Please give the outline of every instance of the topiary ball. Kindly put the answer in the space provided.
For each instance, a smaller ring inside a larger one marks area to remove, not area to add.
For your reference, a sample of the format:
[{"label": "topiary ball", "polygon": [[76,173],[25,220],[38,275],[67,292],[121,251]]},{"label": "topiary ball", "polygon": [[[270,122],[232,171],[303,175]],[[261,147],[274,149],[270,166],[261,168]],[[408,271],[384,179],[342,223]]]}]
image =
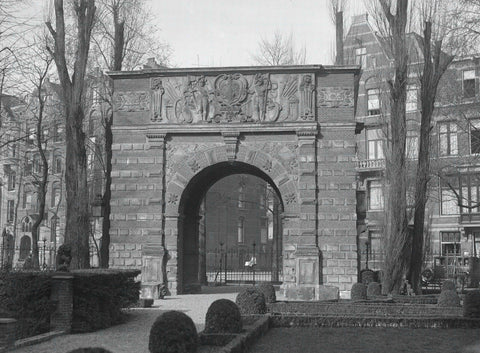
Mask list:
[{"label": "topiary ball", "polygon": [[455,290],[446,290],[442,289],[442,291],[439,296],[438,298],[437,305],[441,307],[457,307],[461,306],[460,302],[460,298],[456,292]]},{"label": "topiary ball", "polygon": [[473,318],[480,318],[480,290],[474,290],[472,291],[468,291],[465,295],[463,305],[463,315],[464,317]]},{"label": "topiary ball", "polygon": [[275,289],[273,285],[269,283],[262,283],[257,287],[259,291],[263,293],[265,297],[266,303],[272,303],[276,302],[276,296]]},{"label": "topiary ball", "polygon": [[198,341],[198,336],[195,325],[190,317],[183,313],[178,311],[167,311],[159,316],[151,327],[149,339],[149,351],[152,353],[167,353],[176,352],[193,353],[197,351]]},{"label": "topiary ball", "polygon": [[242,315],[257,314],[265,314],[267,310],[265,297],[263,293],[253,287],[248,287],[250,288],[245,288],[240,291],[236,298],[236,302]]},{"label": "topiary ball", "polygon": [[375,272],[369,269],[365,269],[361,271],[360,275],[361,279],[361,283],[367,285],[370,283],[375,281]]},{"label": "topiary ball", "polygon": [[366,300],[367,298],[367,288],[365,284],[361,283],[354,283],[351,289],[351,299],[354,300]]},{"label": "topiary ball", "polygon": [[242,320],[239,308],[233,301],[226,299],[220,299],[213,302],[208,309],[206,315],[204,332],[209,333],[239,333],[242,329]]},{"label": "topiary ball", "polygon": [[381,296],[381,284],[377,282],[370,282],[367,287],[367,297]]},{"label": "topiary ball", "polygon": [[454,281],[450,280],[447,280],[443,282],[441,288],[441,292],[449,290],[453,290],[454,291],[456,290],[456,286]]}]

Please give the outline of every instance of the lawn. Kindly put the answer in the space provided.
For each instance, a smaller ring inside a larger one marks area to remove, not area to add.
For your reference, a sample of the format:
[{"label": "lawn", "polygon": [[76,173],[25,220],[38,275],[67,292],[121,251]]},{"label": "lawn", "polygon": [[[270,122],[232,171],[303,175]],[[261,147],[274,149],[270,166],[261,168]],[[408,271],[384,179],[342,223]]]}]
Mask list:
[{"label": "lawn", "polygon": [[399,328],[311,328],[303,327],[301,328],[273,328],[250,349],[250,353],[286,352],[291,353],[315,353],[319,352],[338,353],[395,353],[406,352],[447,353],[480,352],[480,329],[421,329]]}]

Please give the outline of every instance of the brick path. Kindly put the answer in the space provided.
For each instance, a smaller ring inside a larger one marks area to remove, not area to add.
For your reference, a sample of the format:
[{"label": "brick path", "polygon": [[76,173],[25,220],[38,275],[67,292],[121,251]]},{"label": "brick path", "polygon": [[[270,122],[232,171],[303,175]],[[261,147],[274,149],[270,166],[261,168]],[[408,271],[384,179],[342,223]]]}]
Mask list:
[{"label": "brick path", "polygon": [[[220,287],[216,288],[205,288],[204,294],[173,296],[163,300],[156,300],[154,304],[154,308],[144,309],[134,309],[130,310],[131,316],[127,323],[112,327],[92,333],[67,335],[56,337],[49,341],[31,346],[19,348],[13,351],[15,353],[65,353],[76,348],[92,346],[104,347],[114,353],[148,353],[148,340],[150,328],[157,317],[163,312],[169,310],[179,310],[184,312],[192,318],[197,327],[198,332],[203,330],[206,311],[211,303],[218,299],[223,298],[235,300],[238,288],[232,287]],[[224,293],[227,291],[231,293]]]}]

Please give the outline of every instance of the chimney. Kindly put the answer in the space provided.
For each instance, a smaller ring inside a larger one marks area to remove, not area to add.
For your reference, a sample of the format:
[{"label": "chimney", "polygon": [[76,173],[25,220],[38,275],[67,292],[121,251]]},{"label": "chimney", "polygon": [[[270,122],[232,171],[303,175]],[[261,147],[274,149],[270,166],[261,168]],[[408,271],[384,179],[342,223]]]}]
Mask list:
[{"label": "chimney", "polygon": [[337,11],[339,12],[336,12],[335,20],[336,32],[336,57],[335,64],[338,65],[343,65],[344,63],[343,37],[343,12],[341,11]]}]

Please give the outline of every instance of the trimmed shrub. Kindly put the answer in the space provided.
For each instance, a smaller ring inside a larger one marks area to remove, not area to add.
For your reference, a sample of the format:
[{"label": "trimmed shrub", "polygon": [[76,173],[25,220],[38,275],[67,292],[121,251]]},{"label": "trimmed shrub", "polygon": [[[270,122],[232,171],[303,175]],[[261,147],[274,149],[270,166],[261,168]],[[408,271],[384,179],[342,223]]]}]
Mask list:
[{"label": "trimmed shrub", "polygon": [[442,284],[441,288],[441,292],[442,292],[446,291],[451,290],[455,291],[456,290],[456,286],[454,281],[450,280],[445,280]]},{"label": "trimmed shrub", "polygon": [[265,314],[267,310],[266,305],[265,295],[254,287],[249,287],[241,290],[236,298],[236,302],[242,315],[257,314]]},{"label": "trimmed shrub", "polygon": [[446,290],[442,289],[442,291],[439,296],[438,299],[437,305],[441,307],[457,307],[461,306],[460,302],[460,298],[456,292],[455,290]]},{"label": "trimmed shrub", "polygon": [[151,327],[149,339],[149,351],[152,353],[170,353],[174,352],[191,353],[196,352],[199,340],[195,325],[190,317],[183,313],[178,311],[167,311],[159,316]]},{"label": "trimmed shrub", "polygon": [[370,282],[367,287],[367,297],[380,296],[381,294],[381,284],[377,282]]},{"label": "trimmed shrub", "polygon": [[465,294],[463,306],[463,315],[464,317],[473,318],[480,318],[480,290],[472,290],[474,291],[469,291]]},{"label": "trimmed shrub", "polygon": [[262,283],[257,287],[259,291],[263,293],[265,297],[266,303],[272,303],[276,302],[276,297],[275,288],[272,284],[268,283]]},{"label": "trimmed shrub", "polygon": [[138,270],[102,270],[80,270],[72,271],[74,276],[73,285],[73,309],[72,332],[88,332],[109,327],[122,322],[124,318],[122,308],[127,308],[137,304],[139,297],[140,283],[135,281],[135,277],[141,272]]},{"label": "trimmed shrub", "polygon": [[375,272],[369,269],[365,269],[360,272],[361,282],[362,283],[366,285],[367,285],[372,282],[375,282]]},{"label": "trimmed shrub", "polygon": [[50,272],[30,271],[14,271],[12,272],[0,272],[0,314],[4,317],[10,317],[17,320],[16,333],[16,339],[20,339],[48,332],[50,328],[50,315],[55,311],[55,304],[50,300],[51,284]]},{"label": "trimmed shrub", "polygon": [[226,299],[219,299],[212,303],[208,309],[206,315],[204,332],[209,333],[239,333],[242,329],[242,320],[239,308],[233,301]]},{"label": "trimmed shrub", "polygon": [[351,299],[354,300],[363,300],[367,299],[367,288],[365,284],[361,283],[354,283],[351,289]]}]

